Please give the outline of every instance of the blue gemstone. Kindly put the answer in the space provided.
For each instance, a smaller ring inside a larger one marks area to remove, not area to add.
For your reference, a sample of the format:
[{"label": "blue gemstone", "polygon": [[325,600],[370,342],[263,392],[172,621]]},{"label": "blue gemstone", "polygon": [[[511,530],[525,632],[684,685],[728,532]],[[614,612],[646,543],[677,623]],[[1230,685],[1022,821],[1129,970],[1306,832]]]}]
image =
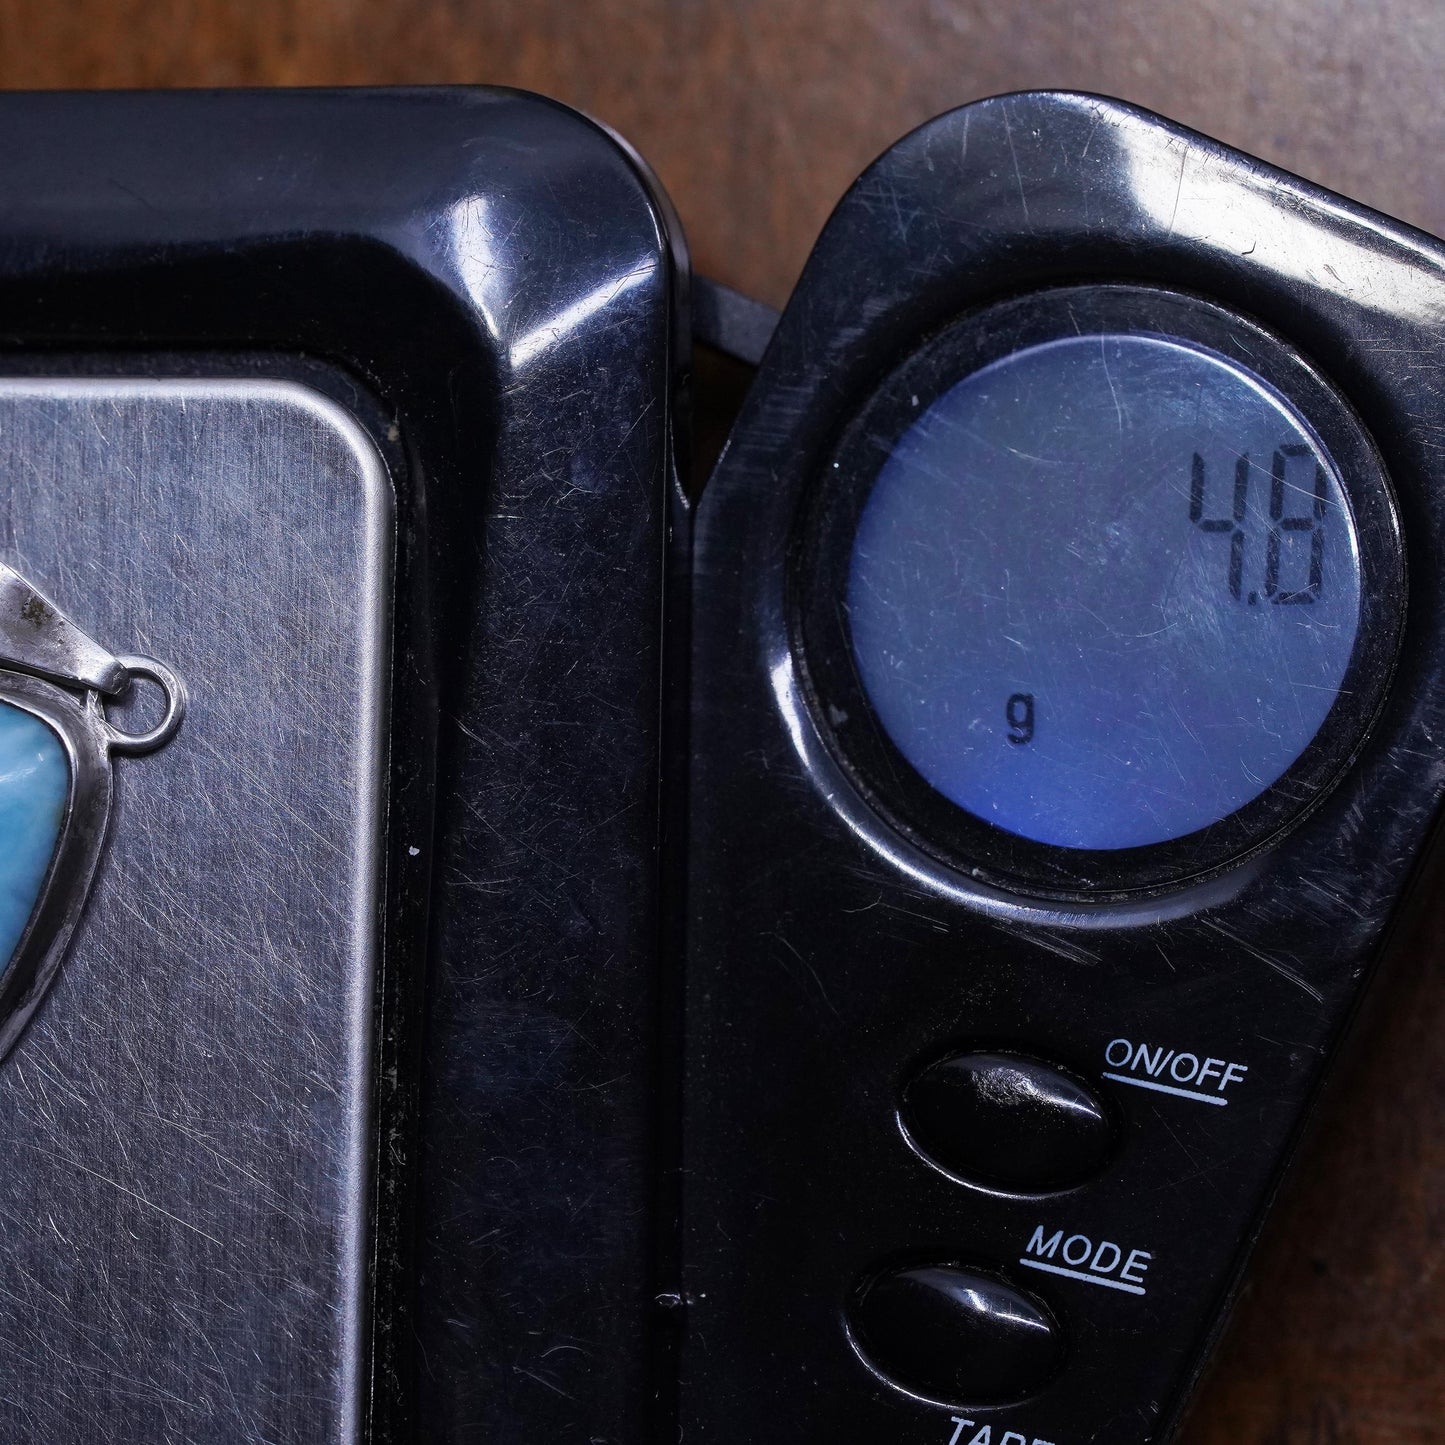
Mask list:
[{"label": "blue gemstone", "polygon": [[0,971],[10,964],[42,889],[57,845],[68,808],[71,771],[66,751],[57,733],[39,717],[10,703],[0,702]]}]

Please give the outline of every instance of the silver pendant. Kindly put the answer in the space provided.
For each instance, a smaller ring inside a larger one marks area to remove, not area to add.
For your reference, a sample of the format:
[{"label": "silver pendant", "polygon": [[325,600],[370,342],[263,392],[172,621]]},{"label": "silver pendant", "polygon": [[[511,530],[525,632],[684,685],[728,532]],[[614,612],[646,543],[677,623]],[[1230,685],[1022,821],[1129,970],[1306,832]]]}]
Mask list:
[{"label": "silver pendant", "polygon": [[[112,756],[149,752],[167,743],[181,726],[186,703],[185,685],[167,666],[150,658],[112,655],[77,628],[55,605],[14,570],[0,562],[0,1060],[10,1052],[53,981],[89,895],[104,842],[112,800]],[[165,712],[159,723],[143,733],[127,734],[110,725],[104,707],[126,695],[136,676],[154,681],[165,694]]]}]

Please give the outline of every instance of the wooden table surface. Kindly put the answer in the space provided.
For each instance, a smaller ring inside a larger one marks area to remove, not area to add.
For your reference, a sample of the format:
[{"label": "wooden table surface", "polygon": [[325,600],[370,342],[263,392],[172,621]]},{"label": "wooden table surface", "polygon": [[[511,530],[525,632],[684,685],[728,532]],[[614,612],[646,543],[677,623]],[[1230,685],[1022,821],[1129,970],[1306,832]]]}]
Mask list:
[{"label": "wooden table surface", "polygon": [[[1033,86],[1103,91],[1149,107],[1429,230],[1445,235],[1445,6],[1434,0],[1043,0],[1014,5],[965,0],[747,0],[729,5],[684,0],[196,0],[0,0],[0,87],[498,83],[538,90],[588,110],[628,136],[657,169],[679,208],[700,270],[781,305],[832,202],[876,152],[929,115],[990,93]],[[1185,1434],[1186,1445],[1425,1445],[1445,1441],[1445,900],[1429,906],[1375,992],[1372,1012],[1259,1251],[1250,1285]]]}]

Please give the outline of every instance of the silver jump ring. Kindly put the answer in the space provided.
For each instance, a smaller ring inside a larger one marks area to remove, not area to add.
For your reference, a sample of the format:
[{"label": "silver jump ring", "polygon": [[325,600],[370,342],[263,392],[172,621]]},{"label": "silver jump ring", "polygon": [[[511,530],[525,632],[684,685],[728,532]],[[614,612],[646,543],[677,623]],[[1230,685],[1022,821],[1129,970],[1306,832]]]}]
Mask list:
[{"label": "silver jump ring", "polygon": [[103,700],[93,691],[88,697],[92,710],[98,714],[111,751],[122,754],[138,754],[152,751],[170,740],[180,728],[185,714],[188,698],[184,681],[166,665],[149,657],[129,655],[117,658],[129,675],[149,678],[160,686],[166,698],[166,711],[159,723],[148,731],[132,734],[116,729],[104,715]]}]

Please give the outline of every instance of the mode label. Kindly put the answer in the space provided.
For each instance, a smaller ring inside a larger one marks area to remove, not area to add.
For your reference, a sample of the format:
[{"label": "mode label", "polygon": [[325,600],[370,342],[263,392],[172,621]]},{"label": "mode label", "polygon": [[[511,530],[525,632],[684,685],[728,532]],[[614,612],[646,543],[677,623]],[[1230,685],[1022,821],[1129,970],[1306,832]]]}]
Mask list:
[{"label": "mode label", "polygon": [[1243,1081],[1249,1070],[1245,1064],[1187,1050],[1120,1037],[1110,1041],[1105,1050],[1105,1061],[1111,1068],[1103,1072],[1103,1077],[1125,1084],[1215,1106],[1226,1106],[1229,1101],[1225,1091]]},{"label": "mode label", "polygon": [[1153,1259],[1152,1252],[1137,1248],[1128,1248],[1104,1239],[1095,1240],[1081,1233],[1067,1234],[1061,1227],[1048,1234],[1044,1226],[1036,1226],[1018,1263],[1025,1267],[1140,1296],[1146,1295],[1145,1277]]}]

